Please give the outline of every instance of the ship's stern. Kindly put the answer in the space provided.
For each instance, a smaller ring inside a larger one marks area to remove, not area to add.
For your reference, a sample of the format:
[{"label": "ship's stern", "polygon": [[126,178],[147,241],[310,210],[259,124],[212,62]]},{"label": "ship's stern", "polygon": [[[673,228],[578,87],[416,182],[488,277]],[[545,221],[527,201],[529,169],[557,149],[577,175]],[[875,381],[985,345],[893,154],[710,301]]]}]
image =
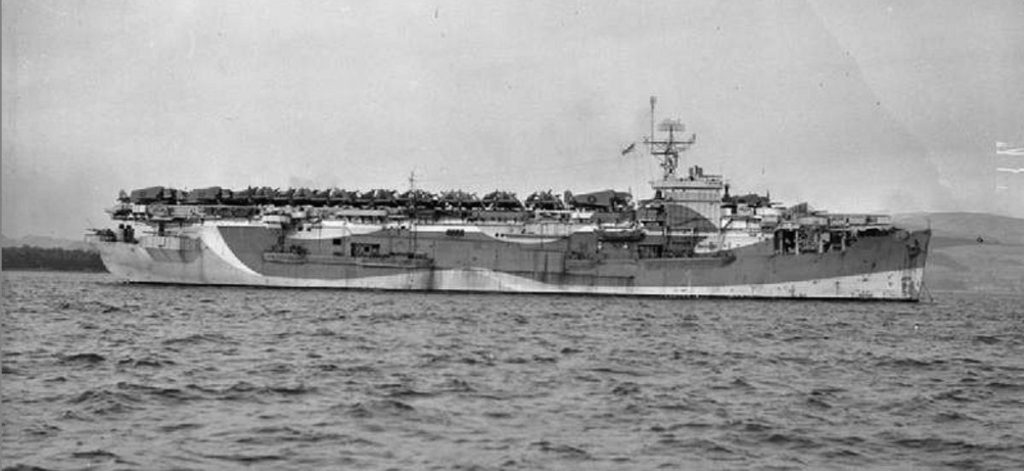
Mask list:
[{"label": "ship's stern", "polygon": [[98,252],[105,267],[118,280],[129,282],[180,283],[201,281],[202,277],[198,270],[202,265],[195,263],[200,255],[200,244],[199,240],[181,236],[147,236],[135,237],[129,233],[126,237],[124,232],[98,231],[86,236],[86,241]]}]

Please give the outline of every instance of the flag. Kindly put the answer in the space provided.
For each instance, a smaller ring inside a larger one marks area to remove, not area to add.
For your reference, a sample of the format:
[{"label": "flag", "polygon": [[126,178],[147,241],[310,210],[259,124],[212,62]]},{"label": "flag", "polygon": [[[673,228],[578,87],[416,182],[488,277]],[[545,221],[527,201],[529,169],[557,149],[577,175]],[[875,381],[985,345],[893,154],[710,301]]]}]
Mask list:
[{"label": "flag", "polygon": [[636,143],[634,142],[621,151],[621,155],[624,156],[634,151],[635,149]]}]

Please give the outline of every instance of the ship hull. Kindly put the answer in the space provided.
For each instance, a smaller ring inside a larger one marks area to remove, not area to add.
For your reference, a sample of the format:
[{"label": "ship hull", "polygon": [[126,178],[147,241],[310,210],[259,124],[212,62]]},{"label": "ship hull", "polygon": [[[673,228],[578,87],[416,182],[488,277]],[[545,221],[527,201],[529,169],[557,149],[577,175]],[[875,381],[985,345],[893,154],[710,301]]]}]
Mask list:
[{"label": "ship hull", "polygon": [[[777,254],[767,242],[733,250],[724,256],[640,259],[576,260],[569,256],[572,243],[566,235],[529,241],[501,239],[468,226],[457,230],[405,232],[393,229],[354,233],[350,230],[339,237],[310,235],[288,240],[290,247],[301,247],[293,253],[270,250],[281,238],[280,231],[262,227],[203,226],[186,236],[174,238],[144,238],[141,243],[97,242],[104,263],[113,275],[127,282],[243,286],[428,291],[533,293],[683,297],[853,299],[918,301],[923,288],[923,273],[930,233],[898,231],[865,239],[839,253]],[[371,242],[409,255],[405,257],[386,256],[358,257],[337,251],[337,240]]]}]

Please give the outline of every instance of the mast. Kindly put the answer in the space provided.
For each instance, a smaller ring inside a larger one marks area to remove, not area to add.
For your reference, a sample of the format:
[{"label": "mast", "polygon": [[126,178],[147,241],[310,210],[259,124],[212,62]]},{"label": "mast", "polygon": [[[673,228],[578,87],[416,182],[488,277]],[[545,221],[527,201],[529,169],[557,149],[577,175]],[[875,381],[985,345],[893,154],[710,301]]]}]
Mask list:
[{"label": "mast", "polygon": [[687,149],[695,143],[695,134],[691,134],[689,138],[682,140],[676,140],[675,135],[676,131],[681,133],[685,132],[685,125],[679,120],[666,119],[660,123],[659,130],[663,132],[668,132],[668,140],[657,140],[652,137],[644,141],[650,146],[652,156],[661,160],[661,166],[663,169],[663,180],[675,179],[675,172],[678,166],[679,154]]},{"label": "mast", "polygon": [[644,143],[648,145],[649,154],[661,161],[660,165],[663,169],[663,180],[670,180],[676,177],[675,172],[678,166],[679,153],[686,150],[695,143],[695,133],[685,140],[676,140],[675,135],[677,131],[681,134],[685,132],[685,127],[679,119],[665,119],[658,125],[658,130],[668,133],[668,140],[659,140],[655,138],[655,112],[657,101],[657,97],[653,95],[650,98],[650,135],[644,139]]},{"label": "mast", "polygon": [[410,172],[408,179],[409,187],[409,198],[407,204],[409,227],[409,236],[411,240],[411,252],[414,257],[417,250],[417,244],[418,240],[417,235],[417,224],[415,198],[415,183],[416,179],[414,170]]},{"label": "mast", "polygon": [[[650,132],[649,137],[653,142],[654,136],[654,124],[655,108],[657,101],[657,97],[652,95],[650,98]],[[653,144],[649,146],[649,152],[653,152]]]}]

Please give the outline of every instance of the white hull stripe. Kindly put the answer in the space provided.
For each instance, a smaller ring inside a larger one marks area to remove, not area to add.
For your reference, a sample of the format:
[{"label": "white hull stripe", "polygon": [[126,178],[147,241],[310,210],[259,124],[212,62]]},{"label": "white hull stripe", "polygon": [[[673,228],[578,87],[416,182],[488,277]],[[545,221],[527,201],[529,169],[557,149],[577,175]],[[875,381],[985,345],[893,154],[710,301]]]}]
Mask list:
[{"label": "white hull stripe", "polygon": [[211,253],[221,260],[238,270],[247,275],[257,276],[261,276],[259,273],[251,269],[240,260],[237,257],[224,240],[218,228],[214,227],[212,228],[205,228],[203,236],[201,238],[203,244],[204,256],[199,259],[203,259],[206,255]]}]

